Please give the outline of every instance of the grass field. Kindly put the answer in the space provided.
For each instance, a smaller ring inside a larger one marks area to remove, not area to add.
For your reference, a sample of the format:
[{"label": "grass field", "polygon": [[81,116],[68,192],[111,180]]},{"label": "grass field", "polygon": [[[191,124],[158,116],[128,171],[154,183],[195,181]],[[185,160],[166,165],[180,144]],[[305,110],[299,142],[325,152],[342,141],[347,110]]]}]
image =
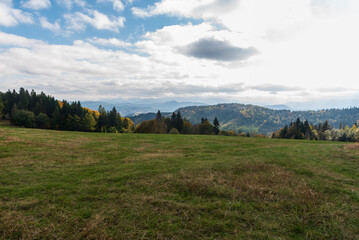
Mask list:
[{"label": "grass field", "polygon": [[0,239],[359,239],[359,145],[334,142],[297,141],[293,140],[208,136],[117,134],[85,133],[16,128],[1,121],[0,126]]}]

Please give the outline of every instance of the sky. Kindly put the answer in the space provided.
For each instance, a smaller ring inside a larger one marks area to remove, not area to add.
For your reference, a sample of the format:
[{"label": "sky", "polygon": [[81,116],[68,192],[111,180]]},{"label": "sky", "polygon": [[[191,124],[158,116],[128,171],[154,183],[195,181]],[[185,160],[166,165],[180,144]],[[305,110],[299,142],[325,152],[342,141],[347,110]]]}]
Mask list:
[{"label": "sky", "polygon": [[359,99],[359,69],[357,65],[359,53],[359,0],[145,0],[0,0],[0,92],[22,87],[52,95],[59,99],[76,100],[131,99],[135,98],[202,101],[211,102],[236,102],[268,104],[283,104],[291,102],[344,99]]}]

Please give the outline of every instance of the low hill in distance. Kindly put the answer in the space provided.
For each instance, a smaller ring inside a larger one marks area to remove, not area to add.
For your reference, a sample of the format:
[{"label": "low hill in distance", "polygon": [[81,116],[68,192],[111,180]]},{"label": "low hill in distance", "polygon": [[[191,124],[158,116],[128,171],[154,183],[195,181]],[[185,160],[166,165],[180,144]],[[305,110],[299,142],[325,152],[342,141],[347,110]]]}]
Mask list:
[{"label": "low hill in distance", "polygon": [[222,104],[207,106],[186,107],[178,109],[184,117],[185,117],[190,121],[196,123],[200,122],[202,117],[207,118],[211,121],[216,117],[217,117],[221,124],[221,128],[225,130],[242,130],[243,132],[252,131],[258,132],[264,134],[269,134],[283,127],[293,121],[294,122],[298,117],[303,120],[307,120],[314,124],[324,123],[326,120],[334,127],[338,128],[340,124],[351,126],[359,119],[359,108],[339,109],[332,109],[316,111],[301,111],[275,110],[259,106],[234,103],[232,104]]},{"label": "low hill in distance", "polygon": [[89,133],[17,128],[0,121],[0,239],[188,239],[356,239],[359,235],[359,145],[333,142],[195,135],[117,134]]},{"label": "low hill in distance", "polygon": [[[207,118],[212,122],[216,116],[221,123],[221,129],[228,131],[231,130],[246,132],[252,132],[252,131],[264,134],[269,134],[295,121],[298,117],[303,120],[308,120],[310,123],[315,124],[323,123],[327,120],[331,126],[338,128],[341,123],[350,127],[359,120],[359,108],[335,109],[331,109],[315,111],[301,111],[277,110],[264,107],[235,103],[230,104],[224,104],[200,106],[193,106],[180,108],[176,110],[181,112],[182,116],[188,119],[193,124],[200,123],[202,118]],[[147,113],[128,117],[137,124],[138,124],[144,120],[154,119],[156,114],[154,113]],[[162,116],[170,116],[170,113],[163,113]]]},{"label": "low hill in distance", "polygon": [[282,104],[278,105],[265,105],[264,107],[275,110],[295,110],[290,107],[286,105],[281,105]]}]

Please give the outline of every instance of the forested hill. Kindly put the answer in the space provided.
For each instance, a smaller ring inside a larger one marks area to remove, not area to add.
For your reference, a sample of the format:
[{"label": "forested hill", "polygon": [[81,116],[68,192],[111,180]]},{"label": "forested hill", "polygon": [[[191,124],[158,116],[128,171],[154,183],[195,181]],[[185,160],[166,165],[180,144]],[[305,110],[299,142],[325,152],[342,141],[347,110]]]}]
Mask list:
[{"label": "forested hill", "polygon": [[340,123],[344,125],[352,126],[355,122],[359,120],[359,107],[344,109],[332,109],[317,111],[301,111],[275,110],[259,106],[234,103],[232,104],[222,104],[207,106],[194,106],[181,108],[177,110],[181,112],[182,116],[187,118],[190,122],[195,123],[201,122],[201,118],[208,118],[211,122],[216,116],[221,123],[221,129],[226,130],[240,130],[244,132],[251,131],[267,134],[271,133],[294,121],[299,117],[300,119],[307,120],[314,124],[318,124],[327,120],[334,127],[339,127]]}]

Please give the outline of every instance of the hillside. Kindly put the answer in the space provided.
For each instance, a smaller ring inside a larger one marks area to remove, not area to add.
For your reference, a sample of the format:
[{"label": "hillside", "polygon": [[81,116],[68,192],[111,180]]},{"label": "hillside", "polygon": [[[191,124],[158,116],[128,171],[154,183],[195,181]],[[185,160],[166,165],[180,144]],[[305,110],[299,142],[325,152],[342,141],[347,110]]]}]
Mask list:
[{"label": "hillside", "polygon": [[359,145],[324,142],[232,137],[187,135],[115,134],[73,132],[17,128],[0,123],[0,239],[292,239],[356,239],[359,233]]},{"label": "hillside", "polygon": [[269,134],[283,127],[298,118],[309,121],[314,124],[318,124],[327,120],[333,127],[339,127],[340,123],[351,126],[359,119],[359,108],[339,109],[333,109],[317,111],[299,111],[279,110],[275,110],[263,107],[252,105],[247,105],[234,103],[232,104],[221,104],[209,106],[197,106],[180,108],[176,111],[180,111],[183,116],[193,123],[197,123],[200,122],[202,117],[207,118],[211,121],[216,117],[218,118],[221,124],[221,128],[225,130],[236,130],[240,129],[244,132],[253,131],[265,134]]},{"label": "hillside", "polygon": [[[156,118],[156,113],[151,113],[145,113],[136,115],[128,116],[136,125],[142,123],[140,122],[151,120],[155,118]],[[167,117],[171,115],[173,113],[169,112],[161,112],[162,116],[166,116]]]}]

